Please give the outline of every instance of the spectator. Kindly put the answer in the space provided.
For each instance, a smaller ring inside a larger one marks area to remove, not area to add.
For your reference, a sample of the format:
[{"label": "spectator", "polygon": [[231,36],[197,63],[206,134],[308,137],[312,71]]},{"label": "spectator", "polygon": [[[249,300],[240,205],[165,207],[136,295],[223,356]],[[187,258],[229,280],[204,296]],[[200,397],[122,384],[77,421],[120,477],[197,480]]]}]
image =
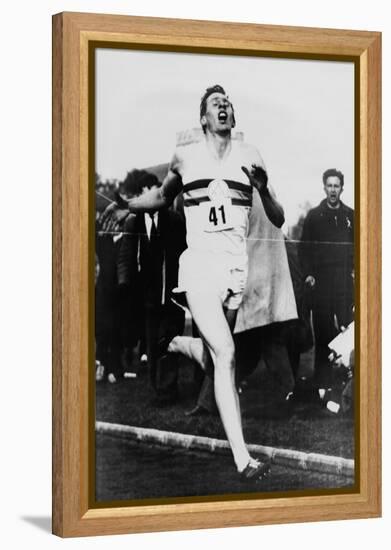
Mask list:
[{"label": "spectator", "polygon": [[121,362],[121,355],[123,351],[136,345],[138,337],[134,331],[128,330],[129,308],[129,295],[126,288],[120,288],[118,284],[117,269],[117,260],[121,242],[123,222],[103,232],[100,221],[100,214],[110,202],[121,202],[125,197],[129,198],[133,196],[136,190],[133,182],[126,179],[122,186],[120,195],[113,184],[107,183],[97,185],[96,208],[97,213],[96,228],[96,263],[99,267],[99,275],[96,279],[95,296],[95,317],[96,359],[97,365],[96,380],[101,381],[106,378],[110,383],[115,383],[123,375],[123,368]]},{"label": "spectator", "polygon": [[[155,391],[154,406],[166,406],[175,402],[178,396],[178,365],[176,356],[172,356],[168,359],[166,355],[161,356],[161,348],[163,343],[172,339],[175,335],[182,334],[184,327],[184,311],[173,303],[170,298],[172,290],[177,284],[179,256],[185,248],[185,225],[179,214],[165,208],[157,212],[130,214],[125,223],[125,230],[118,258],[118,273],[120,288],[129,288],[130,300],[129,310],[133,313],[129,325],[129,330],[137,331],[137,326],[144,325],[145,348],[152,387]],[[138,171],[133,175],[137,180],[139,195],[161,185],[155,175],[142,171]]]},{"label": "spectator", "polygon": [[315,388],[326,389],[332,387],[334,382],[334,374],[328,359],[329,352],[328,345],[331,340],[352,321],[354,294],[353,288],[354,264],[354,211],[342,202],[340,198],[344,188],[344,175],[335,168],[324,171],[323,178],[324,191],[327,197],[317,207],[309,211],[304,222],[300,249],[299,249],[305,283],[312,291],[312,309],[315,346],[314,383]]}]

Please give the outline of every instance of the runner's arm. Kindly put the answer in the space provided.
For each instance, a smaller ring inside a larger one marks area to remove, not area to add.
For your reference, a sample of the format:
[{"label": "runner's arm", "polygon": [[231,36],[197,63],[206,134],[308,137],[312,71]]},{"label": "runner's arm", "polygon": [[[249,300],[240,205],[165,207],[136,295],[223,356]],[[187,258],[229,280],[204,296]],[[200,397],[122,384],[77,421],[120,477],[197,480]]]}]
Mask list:
[{"label": "runner's arm", "polygon": [[154,188],[143,194],[128,201],[128,207],[130,212],[152,212],[170,206],[181,190],[182,184],[180,176],[170,168],[166,177],[163,182],[162,186],[158,188]]},{"label": "runner's arm", "polygon": [[263,190],[259,192],[266,214],[269,219],[276,227],[281,228],[285,221],[285,217],[283,208],[279,202],[278,202],[274,193],[267,185]]},{"label": "runner's arm", "polygon": [[176,152],[175,153],[169,167],[168,173],[161,187],[152,189],[144,194],[129,200],[125,206],[118,204],[114,202],[108,206],[101,216],[100,221],[104,231],[117,229],[119,224],[128,216],[130,212],[134,213],[141,212],[148,212],[155,211],[170,205],[182,188],[182,180],[179,172],[180,160]]},{"label": "runner's arm", "polygon": [[274,192],[268,186],[268,176],[262,159],[258,151],[254,150],[255,153],[253,162],[251,163],[251,167],[249,170],[246,166],[242,166],[242,169],[249,179],[252,186],[256,188],[260,196],[266,214],[268,218],[275,226],[279,228],[284,224],[285,220],[284,212],[283,208],[277,200]]}]

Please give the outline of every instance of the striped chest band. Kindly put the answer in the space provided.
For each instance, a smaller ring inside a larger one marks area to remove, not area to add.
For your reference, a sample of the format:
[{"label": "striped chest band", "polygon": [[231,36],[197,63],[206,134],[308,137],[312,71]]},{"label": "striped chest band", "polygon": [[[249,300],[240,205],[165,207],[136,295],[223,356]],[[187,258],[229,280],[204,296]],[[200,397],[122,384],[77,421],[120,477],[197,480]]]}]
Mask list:
[{"label": "striped chest band", "polygon": [[197,206],[202,203],[210,201],[222,201],[230,199],[233,206],[252,207],[252,188],[250,184],[245,184],[233,180],[213,179],[201,179],[185,184],[183,188],[184,207]]}]

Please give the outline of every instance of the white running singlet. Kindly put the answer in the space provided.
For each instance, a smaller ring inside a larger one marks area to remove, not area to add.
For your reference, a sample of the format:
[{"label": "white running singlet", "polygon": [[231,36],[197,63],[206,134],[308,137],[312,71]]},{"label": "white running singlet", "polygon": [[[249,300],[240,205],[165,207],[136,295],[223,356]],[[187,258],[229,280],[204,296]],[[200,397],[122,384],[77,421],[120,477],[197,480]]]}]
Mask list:
[{"label": "white running singlet", "polygon": [[183,186],[183,194],[187,233],[187,242],[189,249],[200,251],[216,253],[228,253],[234,255],[247,255],[246,246],[246,238],[248,230],[248,218],[252,202],[252,188],[247,177],[241,169],[242,165],[249,166],[249,160],[246,147],[240,142],[231,141],[231,149],[222,160],[213,157],[204,139],[199,143],[189,145],[180,148],[180,162],[177,170],[181,175]]},{"label": "white running singlet", "polygon": [[199,292],[217,292],[228,309],[237,309],[241,301],[247,277],[247,237],[253,190],[248,178],[240,167],[245,166],[250,170],[253,163],[263,165],[262,159],[256,149],[242,142],[231,141],[231,147],[223,159],[217,159],[209,149],[205,139],[201,142],[179,147],[175,156],[175,164],[170,168],[180,175],[183,183],[183,197],[186,225],[188,249],[181,255],[178,285],[178,292],[191,290]]}]

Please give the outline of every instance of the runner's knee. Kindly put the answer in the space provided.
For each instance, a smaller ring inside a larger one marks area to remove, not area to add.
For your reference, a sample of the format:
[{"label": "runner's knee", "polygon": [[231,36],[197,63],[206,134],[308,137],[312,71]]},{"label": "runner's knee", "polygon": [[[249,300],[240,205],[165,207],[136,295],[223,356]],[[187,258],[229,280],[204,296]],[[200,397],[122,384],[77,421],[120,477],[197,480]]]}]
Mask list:
[{"label": "runner's knee", "polygon": [[234,346],[232,342],[232,344],[228,344],[220,347],[214,350],[214,354],[216,359],[216,366],[223,366],[226,368],[234,366],[235,354]]}]

